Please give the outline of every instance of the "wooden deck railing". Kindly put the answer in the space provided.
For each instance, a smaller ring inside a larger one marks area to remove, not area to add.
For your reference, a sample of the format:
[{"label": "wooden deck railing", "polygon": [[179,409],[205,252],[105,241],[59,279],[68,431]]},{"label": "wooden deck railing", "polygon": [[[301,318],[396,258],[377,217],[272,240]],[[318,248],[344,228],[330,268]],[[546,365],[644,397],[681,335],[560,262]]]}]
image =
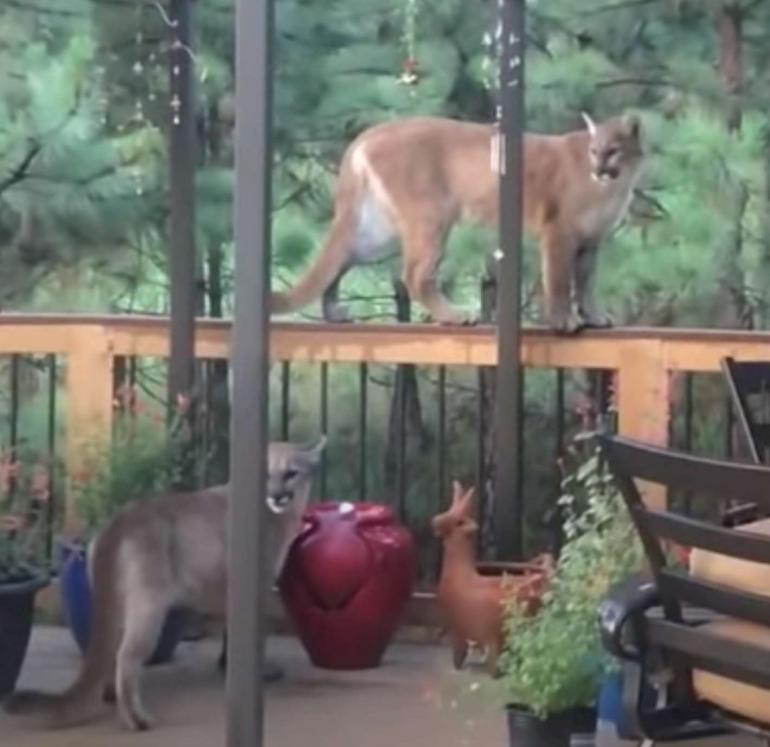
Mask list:
[{"label": "wooden deck railing", "polygon": [[[670,372],[719,372],[720,358],[729,355],[737,359],[770,360],[770,333],[675,329],[629,328],[587,332],[575,337],[561,337],[537,327],[523,333],[522,362],[527,367],[586,369],[615,369],[618,373],[617,409],[621,434],[664,445],[667,439],[670,410]],[[0,319],[0,354],[56,354],[66,360],[67,467],[76,468],[84,441],[109,437],[113,408],[113,362],[119,356],[167,357],[168,353],[168,319],[159,317],[1,314]],[[275,323],[272,328],[272,356],[274,360],[334,362],[409,363],[421,365],[494,366],[496,361],[495,327],[486,326],[453,328],[419,324],[381,325],[331,325],[296,323]],[[211,359],[229,357],[230,325],[227,321],[200,319],[197,326],[196,356]]]}]

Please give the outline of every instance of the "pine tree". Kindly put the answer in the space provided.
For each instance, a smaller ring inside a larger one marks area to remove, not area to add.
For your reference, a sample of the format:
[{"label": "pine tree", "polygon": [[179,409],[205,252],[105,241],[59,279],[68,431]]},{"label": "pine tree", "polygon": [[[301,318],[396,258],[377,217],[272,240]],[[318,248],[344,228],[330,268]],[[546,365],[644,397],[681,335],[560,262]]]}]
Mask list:
[{"label": "pine tree", "polygon": [[0,11],[0,111],[0,248],[4,269],[0,303],[5,307],[43,301],[40,280],[56,274],[61,282],[68,276],[60,271],[88,259],[92,269],[107,265],[118,267],[126,261],[125,251],[136,234],[134,229],[145,221],[148,207],[144,192],[154,189],[155,172],[163,154],[155,130],[145,126],[110,137],[103,132],[104,96],[94,62],[96,55],[86,1],[72,0],[66,11],[44,12],[20,2]]}]

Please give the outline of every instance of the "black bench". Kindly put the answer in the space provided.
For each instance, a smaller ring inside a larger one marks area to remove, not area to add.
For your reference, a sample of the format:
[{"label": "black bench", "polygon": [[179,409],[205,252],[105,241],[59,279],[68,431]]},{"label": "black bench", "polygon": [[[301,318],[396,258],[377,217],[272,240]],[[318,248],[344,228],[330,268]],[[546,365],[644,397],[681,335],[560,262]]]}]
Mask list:
[{"label": "black bench", "polygon": [[[767,565],[768,586],[770,590],[770,537],[742,528],[730,528],[644,505],[636,479],[691,492],[717,502],[726,496],[757,504],[765,512],[770,511],[770,469],[762,466],[708,460],[604,434],[599,439],[609,467],[623,495],[647,556],[650,576],[631,580],[614,590],[598,611],[604,645],[624,666],[622,737],[637,739],[647,745],[742,732],[750,734],[770,744],[770,707],[763,707],[765,693],[770,704],[770,596],[746,591],[702,577],[698,578],[673,563],[665,549],[668,542],[728,557]],[[750,697],[735,698],[734,686],[741,693],[759,697],[760,709]],[[746,684],[754,690],[741,690]]]}]

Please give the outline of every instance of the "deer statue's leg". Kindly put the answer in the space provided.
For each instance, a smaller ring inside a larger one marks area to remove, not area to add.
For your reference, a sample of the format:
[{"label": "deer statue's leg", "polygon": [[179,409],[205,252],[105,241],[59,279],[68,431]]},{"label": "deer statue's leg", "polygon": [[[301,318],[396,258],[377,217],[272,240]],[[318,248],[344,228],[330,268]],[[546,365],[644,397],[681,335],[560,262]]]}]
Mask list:
[{"label": "deer statue's leg", "polygon": [[451,635],[451,644],[453,652],[453,666],[458,670],[462,668],[467,657],[468,651],[468,642],[463,637],[456,635]]}]

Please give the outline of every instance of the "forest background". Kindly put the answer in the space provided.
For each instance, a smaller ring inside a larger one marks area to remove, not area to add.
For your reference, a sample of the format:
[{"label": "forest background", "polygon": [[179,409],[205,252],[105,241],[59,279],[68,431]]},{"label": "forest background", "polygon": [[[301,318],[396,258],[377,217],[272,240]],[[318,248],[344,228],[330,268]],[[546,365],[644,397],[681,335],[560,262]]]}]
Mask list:
[{"label": "forest background", "polygon": [[[529,130],[557,133],[582,127],[581,110],[600,118],[636,110],[643,118],[649,161],[629,218],[601,253],[598,294],[618,324],[765,329],[770,322],[770,4],[761,0],[528,0],[527,120]],[[165,4],[138,0],[3,0],[0,17],[0,311],[164,314],[168,307],[168,136],[176,109],[168,87],[170,38]],[[483,0],[277,0],[273,236],[273,286],[289,286],[313,258],[330,222],[335,171],[346,144],[370,124],[413,114],[435,114],[485,122],[494,117],[493,61],[496,2]],[[197,87],[197,224],[199,311],[206,316],[228,316],[232,307],[232,244],[233,9],[231,0],[196,0],[194,58]],[[369,367],[368,496],[391,500],[394,487],[394,393],[400,377],[408,391],[408,504],[412,524],[422,533],[435,506],[437,371]],[[528,373],[526,392],[526,499],[532,529],[541,528],[555,497],[553,428],[556,415],[553,372]],[[338,498],[355,497],[358,487],[347,457],[358,444],[357,369],[338,366],[329,375],[331,404],[328,494]],[[496,244],[495,235],[465,225],[453,233],[441,280],[449,295],[468,309],[482,309],[483,290],[494,286],[488,259]],[[454,476],[475,475],[480,377],[473,371],[448,372],[447,446]],[[341,291],[360,321],[404,319],[411,313],[397,294],[398,261],[350,272]],[[311,437],[319,428],[318,368],[292,366],[290,435]],[[22,369],[23,432],[30,443],[42,442],[41,367],[31,358]],[[528,324],[539,321],[539,290],[535,247],[526,245],[523,313]],[[713,453],[723,446],[715,408],[703,406],[696,431],[696,449]],[[149,401],[163,399],[159,362],[142,361],[136,381]],[[577,425],[592,388],[577,373],[568,380],[567,403]],[[721,397],[720,383],[706,378],[698,385],[698,401],[713,403]],[[8,391],[2,391],[0,414],[8,418]],[[280,396],[272,404],[274,426],[278,428]],[[318,320],[317,305],[297,317]]]}]

